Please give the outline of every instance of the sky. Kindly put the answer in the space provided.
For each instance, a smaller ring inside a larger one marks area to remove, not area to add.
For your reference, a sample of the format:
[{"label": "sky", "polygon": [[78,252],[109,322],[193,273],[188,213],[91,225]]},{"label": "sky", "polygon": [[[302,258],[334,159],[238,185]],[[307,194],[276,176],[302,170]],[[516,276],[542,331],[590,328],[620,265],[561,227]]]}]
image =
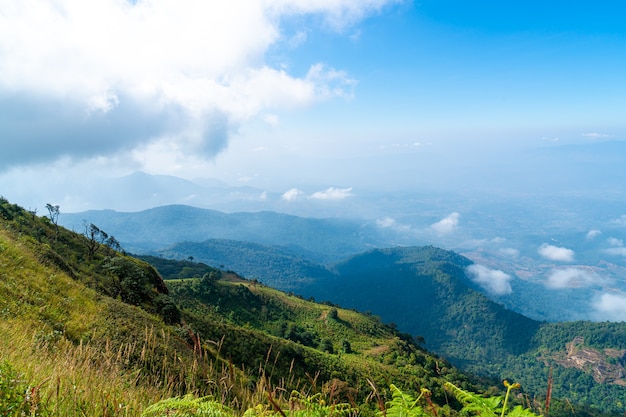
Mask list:
[{"label": "sky", "polygon": [[526,150],[558,144],[582,144],[626,139],[626,28],[623,24],[626,4],[619,1],[582,1],[340,0],[276,0],[213,2],[194,0],[0,0],[0,195],[27,207],[40,201],[60,203],[66,210],[105,207],[73,206],[66,196],[71,190],[98,178],[121,176],[137,171],[192,179],[213,177],[234,185],[248,185],[296,196],[304,190],[344,194],[360,187],[388,189],[454,182],[454,172],[484,171],[488,177],[498,163],[506,165]]}]

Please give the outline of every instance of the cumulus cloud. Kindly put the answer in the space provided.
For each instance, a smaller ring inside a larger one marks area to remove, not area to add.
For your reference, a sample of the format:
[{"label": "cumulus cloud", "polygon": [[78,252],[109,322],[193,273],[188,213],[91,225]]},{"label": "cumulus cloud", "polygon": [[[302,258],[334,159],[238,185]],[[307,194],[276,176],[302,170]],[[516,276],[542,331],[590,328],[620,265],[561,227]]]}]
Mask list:
[{"label": "cumulus cloud", "polygon": [[546,287],[553,289],[574,288],[586,287],[595,283],[599,282],[600,278],[592,272],[584,269],[574,268],[566,268],[562,269],[557,269],[552,271],[545,283]]},{"label": "cumulus cloud", "polygon": [[586,239],[591,240],[592,240],[598,236],[602,233],[600,230],[594,229],[593,230],[589,230],[586,235]]},{"label": "cumulus cloud", "polygon": [[570,249],[563,247],[559,247],[551,245],[544,243],[539,247],[538,252],[540,256],[546,259],[554,261],[566,262],[570,262],[574,260],[574,251]]},{"label": "cumulus cloud", "polygon": [[605,293],[596,299],[592,304],[595,311],[594,314],[595,319],[599,320],[620,321],[626,321],[626,295]]},{"label": "cumulus cloud", "polygon": [[441,220],[431,225],[430,228],[438,233],[443,234],[451,233],[458,227],[460,215],[458,212],[453,212]]},{"label": "cumulus cloud", "polygon": [[282,194],[281,198],[284,200],[288,201],[292,201],[297,200],[300,196],[304,195],[304,192],[296,188],[293,188],[289,190]]},{"label": "cumulus cloud", "polygon": [[512,293],[512,290],[510,282],[512,278],[509,274],[507,274],[500,270],[494,270],[478,264],[474,264],[467,267],[466,271],[471,280],[479,285],[491,294],[499,295],[503,295]]},{"label": "cumulus cloud", "polygon": [[344,199],[353,195],[351,192],[352,188],[351,187],[345,188],[340,188],[330,187],[324,191],[320,191],[313,193],[310,197],[311,199],[324,200],[339,200]]},{"label": "cumulus cloud", "polygon": [[[342,0],[332,1],[273,0],[258,2],[239,0],[220,2],[185,0],[174,2],[164,0],[140,1],[99,0],[92,2],[61,0],[51,2],[24,0],[18,2],[2,1],[0,17],[0,136],[8,139],[0,157],[0,167],[37,160],[55,159],[62,155],[85,157],[120,152],[158,141],[173,141],[182,151],[213,155],[225,148],[231,135],[246,121],[276,109],[306,106],[336,97],[352,97],[355,82],[346,73],[324,63],[311,62],[308,72],[301,75],[290,74],[282,67],[269,65],[264,58],[270,47],[282,45],[296,47],[307,40],[304,33],[281,33],[284,20],[312,16],[328,30],[343,32],[346,28],[396,0]],[[269,124],[278,121],[270,117]]]}]

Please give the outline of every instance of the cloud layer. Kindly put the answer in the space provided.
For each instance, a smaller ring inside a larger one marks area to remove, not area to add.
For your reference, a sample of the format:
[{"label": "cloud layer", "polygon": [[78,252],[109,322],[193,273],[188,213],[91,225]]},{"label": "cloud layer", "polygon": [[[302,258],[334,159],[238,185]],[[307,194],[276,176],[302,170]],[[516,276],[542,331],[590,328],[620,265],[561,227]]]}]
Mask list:
[{"label": "cloud layer", "polygon": [[587,270],[576,268],[565,268],[563,269],[559,269],[553,270],[546,280],[545,285],[549,288],[555,289],[587,287],[599,281],[599,278],[592,272]]},{"label": "cloud layer", "polygon": [[281,32],[281,23],[290,18],[314,16],[328,29],[340,31],[394,0],[371,0],[305,1],[295,0],[210,2],[195,0],[159,0],[143,1],[97,0],[86,3],[78,0],[62,0],[51,2],[28,0],[17,2],[0,0],[0,123],[3,137],[10,139],[0,158],[0,170],[13,163],[55,159],[63,155],[83,157],[118,152],[158,141],[172,143],[181,151],[213,155],[225,147],[231,134],[245,121],[272,110],[305,106],[324,100],[351,95],[355,83],[344,73],[320,62],[311,62],[308,71],[300,75],[289,74],[281,65],[267,65],[266,55],[270,47],[287,44],[291,34]]},{"label": "cloud layer", "polygon": [[492,294],[499,295],[504,295],[512,293],[512,288],[510,282],[512,278],[509,274],[507,274],[500,270],[494,270],[478,264],[469,265],[466,270],[470,279]]}]

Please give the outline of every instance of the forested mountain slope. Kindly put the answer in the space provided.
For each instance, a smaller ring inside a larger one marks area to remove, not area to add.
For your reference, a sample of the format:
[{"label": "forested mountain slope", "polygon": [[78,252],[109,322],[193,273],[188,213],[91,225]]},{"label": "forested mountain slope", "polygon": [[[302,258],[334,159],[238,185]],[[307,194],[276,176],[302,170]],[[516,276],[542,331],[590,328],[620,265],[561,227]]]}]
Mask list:
[{"label": "forested mountain slope", "polygon": [[317,281],[330,279],[334,274],[328,268],[305,257],[302,249],[298,250],[282,247],[263,245],[254,243],[222,239],[211,239],[201,242],[186,242],[178,243],[157,252],[159,256],[170,259],[193,259],[225,269],[233,270],[249,279],[257,279],[270,286],[285,291],[294,291],[300,293],[304,287]]},{"label": "forested mountain slope", "polygon": [[[549,372],[552,366],[553,394],[582,406],[615,412],[622,409],[624,367],[626,348],[626,325],[622,323],[541,323],[506,309],[475,290],[476,286],[466,275],[465,268],[472,262],[458,254],[433,247],[406,247],[373,250],[357,255],[330,267],[314,279],[291,279],[292,290],[306,298],[312,297],[380,316],[384,322],[391,323],[401,331],[425,342],[424,346],[440,354],[471,373],[518,380],[533,394],[540,396],[547,392]],[[237,264],[228,264],[232,269],[245,264],[250,269],[252,278],[265,273],[277,251],[261,248],[257,266],[253,261],[254,255],[236,259],[254,246],[243,242],[229,242],[230,259]],[[214,251],[203,252],[203,244],[175,245],[182,257],[186,248],[194,248],[194,259],[206,260],[207,253],[219,253]],[[288,267],[282,281],[279,273],[263,276],[271,282],[280,285],[300,261],[292,257],[294,264]],[[291,259],[283,253],[279,258]]]},{"label": "forested mountain slope", "polygon": [[554,395],[614,413],[623,412],[626,393],[626,323],[601,323],[583,322],[561,323],[541,323],[506,309],[475,290],[464,269],[472,262],[458,254],[433,247],[410,247],[408,248],[377,249],[353,257],[334,266],[338,277],[303,290],[306,294],[311,293],[318,299],[328,299],[345,307],[369,311],[381,316],[385,322],[394,322],[401,331],[423,337],[427,348],[440,354],[468,372],[518,380],[531,392],[538,394],[545,393],[551,368],[554,383],[552,389]]}]

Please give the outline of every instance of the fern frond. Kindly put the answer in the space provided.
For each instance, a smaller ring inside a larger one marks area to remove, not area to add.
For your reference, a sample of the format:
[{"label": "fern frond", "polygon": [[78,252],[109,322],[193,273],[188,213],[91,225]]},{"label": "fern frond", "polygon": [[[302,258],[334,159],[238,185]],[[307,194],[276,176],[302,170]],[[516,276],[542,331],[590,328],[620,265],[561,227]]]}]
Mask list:
[{"label": "fern frond", "polygon": [[416,399],[411,395],[403,392],[391,383],[390,388],[392,392],[392,400],[386,403],[386,412],[379,411],[377,416],[381,417],[385,415],[388,417],[416,417],[429,416],[418,403],[422,395]]},{"label": "fern frond", "polygon": [[289,401],[292,405],[297,404],[298,408],[291,410],[288,414],[289,417],[347,417],[356,413],[356,411],[351,405],[346,403],[332,404],[327,404],[321,393],[308,397],[297,391],[292,391]]},{"label": "fern frond", "polygon": [[479,416],[497,416],[499,415],[498,411],[502,402],[502,397],[498,396],[490,397],[484,397],[474,393],[466,391],[449,382],[445,382],[445,387],[453,392],[459,401],[464,404],[463,410]]},{"label": "fern frond", "polygon": [[534,413],[528,409],[523,408],[522,406],[517,406],[512,409],[512,410],[508,412],[507,417],[542,417],[542,415],[539,415]]}]

